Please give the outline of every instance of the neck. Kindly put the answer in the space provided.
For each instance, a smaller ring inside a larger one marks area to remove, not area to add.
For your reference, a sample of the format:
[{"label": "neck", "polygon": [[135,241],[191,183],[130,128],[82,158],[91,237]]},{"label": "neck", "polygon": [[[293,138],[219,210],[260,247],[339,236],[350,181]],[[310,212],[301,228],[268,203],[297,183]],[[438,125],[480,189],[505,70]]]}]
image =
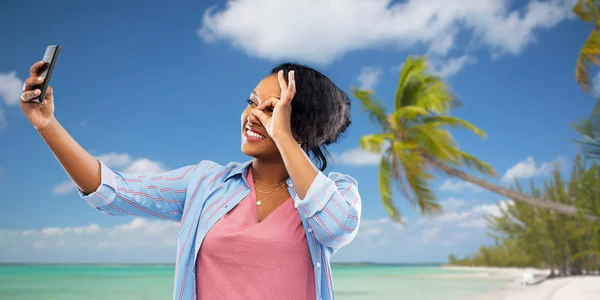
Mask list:
[{"label": "neck", "polygon": [[260,159],[254,158],[251,166],[253,171],[252,175],[254,179],[266,184],[275,184],[283,182],[289,178],[289,175],[282,160],[278,161],[267,161]]}]

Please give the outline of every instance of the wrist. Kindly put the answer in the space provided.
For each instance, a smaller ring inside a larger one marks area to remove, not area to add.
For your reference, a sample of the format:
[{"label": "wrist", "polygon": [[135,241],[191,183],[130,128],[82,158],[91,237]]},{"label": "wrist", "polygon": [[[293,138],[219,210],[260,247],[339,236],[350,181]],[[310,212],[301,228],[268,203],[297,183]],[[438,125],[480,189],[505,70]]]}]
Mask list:
[{"label": "wrist", "polygon": [[39,132],[37,133],[43,134],[47,132],[52,130],[52,129],[57,127],[58,123],[57,119],[53,116],[51,118],[47,120],[44,125],[40,126],[34,126],[34,128]]},{"label": "wrist", "polygon": [[275,134],[273,135],[273,139],[275,143],[279,146],[281,146],[285,144],[289,144],[293,142],[294,144],[298,144],[295,140],[291,132],[283,132],[285,133]]}]

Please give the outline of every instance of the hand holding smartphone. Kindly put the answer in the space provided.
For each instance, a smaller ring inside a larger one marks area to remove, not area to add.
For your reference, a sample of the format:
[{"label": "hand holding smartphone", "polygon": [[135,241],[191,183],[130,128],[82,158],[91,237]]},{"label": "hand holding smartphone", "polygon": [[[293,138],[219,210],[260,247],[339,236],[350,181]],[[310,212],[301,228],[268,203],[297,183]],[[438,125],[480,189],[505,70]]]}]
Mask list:
[{"label": "hand holding smartphone", "polygon": [[38,76],[43,78],[43,82],[40,88],[41,92],[39,97],[29,100],[32,102],[38,103],[42,103],[46,93],[57,59],[62,47],[59,45],[51,45],[47,47],[47,48],[43,57],[42,61],[46,63],[45,67],[41,71],[41,72]]}]

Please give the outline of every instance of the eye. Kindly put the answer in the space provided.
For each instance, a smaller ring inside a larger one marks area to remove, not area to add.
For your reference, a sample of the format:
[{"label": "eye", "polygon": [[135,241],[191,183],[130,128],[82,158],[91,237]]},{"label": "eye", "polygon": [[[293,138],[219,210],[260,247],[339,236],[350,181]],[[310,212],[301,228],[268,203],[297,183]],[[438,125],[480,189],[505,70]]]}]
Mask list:
[{"label": "eye", "polygon": [[256,104],[250,99],[247,100],[248,105],[252,105],[251,106],[253,105],[256,106]]}]

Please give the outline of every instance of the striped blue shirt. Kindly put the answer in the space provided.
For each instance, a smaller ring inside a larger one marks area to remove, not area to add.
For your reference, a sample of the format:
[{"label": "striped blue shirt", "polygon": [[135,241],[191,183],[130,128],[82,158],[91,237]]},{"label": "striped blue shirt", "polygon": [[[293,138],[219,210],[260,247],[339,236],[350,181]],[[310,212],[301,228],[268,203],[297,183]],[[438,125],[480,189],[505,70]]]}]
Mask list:
[{"label": "striped blue shirt", "polygon": [[[250,188],[246,178],[247,171],[252,161],[242,163],[232,162],[226,165],[221,165],[211,161],[204,160],[196,165],[192,165],[166,172],[153,174],[125,174],[111,169],[101,162],[101,183],[96,191],[88,195],[80,194],[91,206],[108,215],[127,215],[156,218],[180,222],[176,261],[175,285],[173,300],[196,299],[195,265],[198,251],[206,234],[217,221],[248,195]],[[325,300],[334,299],[333,284],[331,273],[330,258],[339,249],[353,240],[358,229],[361,212],[361,201],[356,182],[352,177],[332,171],[327,176],[319,172],[303,200],[298,197],[290,178],[287,182],[288,190],[300,215],[306,234],[315,273],[316,299]]]}]

